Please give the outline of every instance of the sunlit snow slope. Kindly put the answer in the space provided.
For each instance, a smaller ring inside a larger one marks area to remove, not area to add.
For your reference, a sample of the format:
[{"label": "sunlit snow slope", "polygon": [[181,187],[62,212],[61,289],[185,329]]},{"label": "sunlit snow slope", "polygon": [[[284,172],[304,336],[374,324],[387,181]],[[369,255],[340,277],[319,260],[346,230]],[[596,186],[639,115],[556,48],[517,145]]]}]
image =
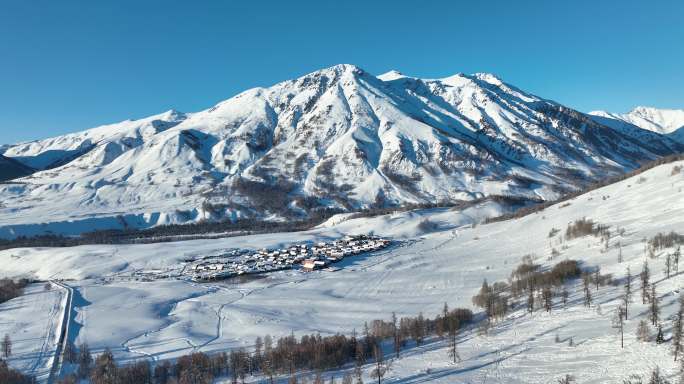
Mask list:
[{"label": "sunlit snow slope", "polygon": [[3,155],[42,171],[0,186],[0,237],[50,232],[73,233],[103,228],[144,227],[161,224],[244,217],[277,218],[305,217],[323,208],[350,210],[421,203],[446,203],[499,195],[536,199],[552,199],[583,184],[637,167],[642,162],[684,150],[684,145],[652,131],[612,129],[579,112],[521,90],[489,74],[458,74],[440,79],[418,79],[393,72],[376,77],[353,65],[336,65],[271,87],[250,89],[201,112],[187,114],[171,111],[144,119],[113,124],[74,134],[6,147]]},{"label": "sunlit snow slope", "polygon": [[[73,278],[77,293],[77,341],[86,341],[97,351],[109,345],[120,359],[128,360],[147,357],[166,359],[197,350],[210,352],[238,346],[250,346],[256,336],[313,333],[348,332],[375,318],[388,319],[393,310],[400,316],[422,313],[433,316],[439,313],[443,304],[472,308],[471,299],[485,278],[490,282],[505,280],[525,254],[546,267],[565,259],[579,259],[589,271],[598,266],[620,283],[628,266],[635,276],[647,260],[662,303],[662,325],[668,339],[671,320],[684,279],[681,273],[666,279],[664,272],[665,254],[675,251],[671,248],[658,251],[652,259],[644,251],[644,241],[659,233],[684,232],[684,161],[660,166],[623,181],[596,190],[522,218],[488,224],[470,225],[499,210],[490,203],[461,212],[443,209],[396,214],[367,219],[336,219],[309,232],[252,236],[173,243],[119,246],[86,246],[63,249],[15,249],[0,252],[4,274]],[[408,349],[394,364],[388,379],[398,383],[441,382],[549,383],[567,374],[575,375],[580,383],[620,382],[630,373],[645,374],[657,365],[669,375],[677,368],[669,353],[669,344],[641,343],[634,338],[638,321],[646,318],[647,306],[640,303],[638,277],[634,282],[635,295],[626,327],[625,348],[621,349],[616,331],[610,324],[622,290],[621,284],[591,288],[594,301],[590,308],[583,307],[581,281],[569,283],[570,299],[567,309],[563,309],[558,297],[550,314],[540,309],[530,315],[523,309],[515,310],[486,336],[466,331],[460,339],[461,363],[450,365],[444,342],[436,340],[423,347]],[[193,255],[210,254],[226,247],[269,247],[297,241],[316,241],[359,231],[391,236],[398,243],[384,252],[345,259],[341,271],[305,273],[286,271],[244,284],[197,284],[179,281],[136,282],[122,277],[135,270],[163,268]],[[610,227],[613,234],[607,251],[599,238],[588,236],[570,240],[562,239],[569,222],[586,217]],[[430,221],[432,233],[423,232],[422,220]],[[619,264],[617,244],[621,244],[624,260]]]}]

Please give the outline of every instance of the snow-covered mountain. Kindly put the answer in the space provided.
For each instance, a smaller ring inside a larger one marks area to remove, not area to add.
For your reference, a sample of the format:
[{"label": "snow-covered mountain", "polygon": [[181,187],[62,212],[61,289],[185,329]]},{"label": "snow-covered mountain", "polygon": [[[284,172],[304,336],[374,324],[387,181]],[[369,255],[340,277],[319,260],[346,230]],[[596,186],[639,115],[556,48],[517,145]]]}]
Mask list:
[{"label": "snow-covered mountain", "polygon": [[684,143],[684,109],[661,109],[640,106],[625,114],[610,113],[605,111],[594,111],[589,113],[600,123],[619,129],[627,124],[651,131],[666,135],[675,140]]},{"label": "snow-covered mountain", "polygon": [[639,163],[684,150],[684,145],[660,134],[636,128],[614,130],[577,111],[520,90],[490,74],[458,74],[441,79],[417,79],[395,71],[376,77],[353,65],[338,65],[266,88],[253,88],[201,112],[186,114],[173,111],[143,119],[104,126],[79,133],[7,147],[3,154],[41,171],[0,188],[0,198],[6,205],[0,209],[0,237],[48,231],[72,232],[122,226],[146,227],[151,225],[250,216],[273,219],[306,215],[323,208],[359,209],[382,206],[471,200],[486,196],[502,195],[549,200],[584,183],[638,167]]}]

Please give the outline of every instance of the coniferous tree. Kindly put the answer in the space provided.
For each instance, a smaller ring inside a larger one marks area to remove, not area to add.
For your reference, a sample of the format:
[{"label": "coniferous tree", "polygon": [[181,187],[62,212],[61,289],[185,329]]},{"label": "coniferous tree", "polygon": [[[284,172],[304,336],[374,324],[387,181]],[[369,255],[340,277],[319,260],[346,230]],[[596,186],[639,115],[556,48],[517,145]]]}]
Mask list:
[{"label": "coniferous tree", "polygon": [[656,338],[656,342],[657,344],[661,344],[664,343],[664,336],[661,325],[658,325]]}]

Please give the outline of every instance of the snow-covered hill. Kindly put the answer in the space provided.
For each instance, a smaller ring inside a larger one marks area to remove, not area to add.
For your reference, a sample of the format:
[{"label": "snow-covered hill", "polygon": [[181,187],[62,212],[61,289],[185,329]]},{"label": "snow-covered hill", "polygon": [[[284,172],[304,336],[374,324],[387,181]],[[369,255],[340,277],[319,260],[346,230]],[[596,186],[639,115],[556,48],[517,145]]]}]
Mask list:
[{"label": "snow-covered hill", "polygon": [[597,122],[616,128],[624,127],[629,124],[644,129],[666,135],[675,140],[684,143],[684,109],[661,109],[640,106],[625,114],[610,113],[605,111],[594,111],[589,114],[595,116]]},{"label": "snow-covered hill", "polygon": [[[96,353],[109,346],[121,362],[166,359],[197,351],[215,352],[237,347],[251,348],[256,336],[345,332],[362,328],[365,321],[390,318],[392,311],[399,316],[414,316],[421,312],[430,317],[440,313],[444,301],[453,307],[472,307],[471,299],[484,281],[505,281],[525,256],[546,268],[566,259],[579,260],[585,270],[611,274],[615,283],[591,288],[592,304],[584,307],[581,278],[567,283],[568,303],[564,306],[557,291],[550,313],[540,308],[528,314],[523,301],[484,335],[472,329],[462,332],[458,346],[462,361],[452,364],[445,341],[433,339],[419,348],[410,344],[393,363],[386,382],[398,383],[436,382],[441,383],[550,383],[570,373],[581,383],[619,383],[631,374],[647,375],[656,365],[672,380],[679,363],[672,360],[669,341],[661,344],[636,340],[638,322],[648,319],[649,305],[642,304],[638,274],[647,260],[661,305],[660,321],[667,341],[684,282],[681,269],[667,277],[665,261],[677,246],[657,250],[650,257],[644,243],[659,233],[681,232],[684,227],[684,161],[659,166],[638,175],[551,206],[539,212],[511,220],[474,225],[484,217],[499,212],[491,202],[463,211],[436,209],[367,218],[339,218],[307,232],[140,245],[104,245],[67,248],[16,249],[0,251],[3,272],[8,276],[26,275],[52,279],[67,278],[75,289],[73,341],[88,343]],[[284,271],[242,283],[198,283],[173,279],[146,281],[134,272],[159,271],[190,258],[213,254],[232,247],[258,249],[302,241],[317,242],[361,231],[392,237],[396,244],[382,252],[345,258],[339,271],[298,272]],[[627,267],[631,269],[634,294],[625,326],[625,348],[611,320],[621,300]],[[563,235],[571,222],[587,217],[609,229],[613,235],[607,240],[589,235],[572,239]],[[12,305],[3,316],[18,321],[32,318],[31,309]],[[16,328],[11,320],[0,323],[0,334]],[[17,358],[32,353],[17,351]],[[426,220],[434,225],[417,225]],[[365,382],[371,367],[366,366]]]},{"label": "snow-covered hill", "polygon": [[349,210],[420,203],[449,203],[498,194],[532,199],[551,199],[588,182],[637,167],[642,162],[684,150],[684,145],[656,133],[639,129],[611,129],[574,110],[520,90],[489,74],[458,74],[442,79],[419,79],[392,72],[376,77],[353,65],[338,65],[266,88],[251,89],[203,111],[187,115],[172,111],[145,119],[114,124],[51,139],[9,146],[3,154],[41,171],[0,188],[4,208],[0,208],[0,237],[47,232],[70,233],[110,227],[145,227],[153,225],[250,216],[271,219],[301,217],[323,208]]}]

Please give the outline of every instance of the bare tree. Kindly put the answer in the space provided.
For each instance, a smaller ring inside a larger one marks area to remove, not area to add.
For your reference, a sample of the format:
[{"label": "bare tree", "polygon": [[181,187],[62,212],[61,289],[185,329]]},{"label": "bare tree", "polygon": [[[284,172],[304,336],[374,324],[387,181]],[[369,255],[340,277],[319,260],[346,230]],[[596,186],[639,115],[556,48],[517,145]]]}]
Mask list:
[{"label": "bare tree", "polygon": [[2,342],[2,352],[5,359],[9,358],[12,354],[12,342],[9,335],[5,334],[3,339]]},{"label": "bare tree", "polygon": [[641,286],[642,304],[646,304],[648,300],[648,289],[650,277],[650,272],[647,261],[644,261],[643,267],[641,273],[640,272]]},{"label": "bare tree", "polygon": [[681,255],[681,251],[680,247],[682,246],[677,246],[677,248],[673,254],[673,269],[676,275],[678,273],[678,269],[679,261]]},{"label": "bare tree", "polygon": [[358,343],[356,347],[355,356],[355,367],[354,371],[356,379],[356,384],[363,384],[362,375],[362,366],[366,363],[365,349],[363,344]]},{"label": "bare tree", "polygon": [[392,321],[393,343],[395,355],[397,358],[400,356],[401,346],[400,334],[396,315],[393,311],[391,321]]},{"label": "bare tree", "polygon": [[657,326],[660,318],[660,314],[659,299],[656,293],[656,283],[651,284],[650,303],[650,315],[649,317],[651,321],[653,326]]},{"label": "bare tree", "polygon": [[449,357],[453,358],[453,363],[455,364],[460,361],[460,356],[458,352],[457,345],[458,331],[459,327],[458,320],[450,318],[448,328],[449,341],[448,346],[448,351]]},{"label": "bare tree", "polygon": [[668,279],[670,278],[672,262],[672,256],[668,253],[666,256],[665,260],[666,278]]},{"label": "bare tree", "polygon": [[600,270],[600,266],[597,266],[594,272],[594,280],[596,288],[597,292],[598,291],[601,279]]},{"label": "bare tree", "polygon": [[91,366],[93,360],[88,344],[84,342],[79,345],[78,364],[79,362],[78,371],[78,377],[84,378],[88,376],[90,372]]},{"label": "bare tree", "polygon": [[552,297],[553,299],[553,292],[552,292],[550,287],[545,287],[542,292],[542,299],[544,307],[547,312],[550,312],[552,308],[553,302]]},{"label": "bare tree", "polygon": [[374,366],[370,374],[371,378],[377,379],[378,384],[382,384],[382,380],[390,368],[390,363],[384,360],[384,354],[381,347],[377,344],[374,344],[373,350]]},{"label": "bare tree", "polygon": [[628,307],[632,300],[632,277],[629,266],[627,268],[624,288],[623,301],[624,311],[626,320],[628,317]]},{"label": "bare tree", "polygon": [[618,242],[617,247],[618,245],[618,263],[622,263],[623,261],[623,256],[621,242]]},{"label": "bare tree", "polygon": [[592,298],[590,290],[590,280],[589,273],[585,272],[582,273],[583,284],[583,288],[585,296],[584,299],[584,305],[588,307],[590,307],[591,306]]},{"label": "bare tree", "polygon": [[637,328],[637,340],[644,342],[646,342],[650,340],[650,331],[648,325],[648,324],[645,320],[641,320]]},{"label": "bare tree", "polygon": [[621,348],[624,348],[624,327],[625,313],[625,309],[620,305],[616,310],[614,316],[612,320],[612,328],[618,329],[621,339]]},{"label": "bare tree", "polygon": [[63,351],[63,361],[67,363],[73,364],[78,362],[78,357],[77,353],[76,348],[73,343],[69,340],[65,340],[64,343],[65,343]]},{"label": "bare tree", "polygon": [[[684,329],[683,325],[684,321],[684,294],[678,298],[679,303],[679,307],[677,313],[673,322],[672,337],[672,351],[675,362],[679,356],[683,349],[683,335]],[[684,365],[681,367],[684,368]]]}]

